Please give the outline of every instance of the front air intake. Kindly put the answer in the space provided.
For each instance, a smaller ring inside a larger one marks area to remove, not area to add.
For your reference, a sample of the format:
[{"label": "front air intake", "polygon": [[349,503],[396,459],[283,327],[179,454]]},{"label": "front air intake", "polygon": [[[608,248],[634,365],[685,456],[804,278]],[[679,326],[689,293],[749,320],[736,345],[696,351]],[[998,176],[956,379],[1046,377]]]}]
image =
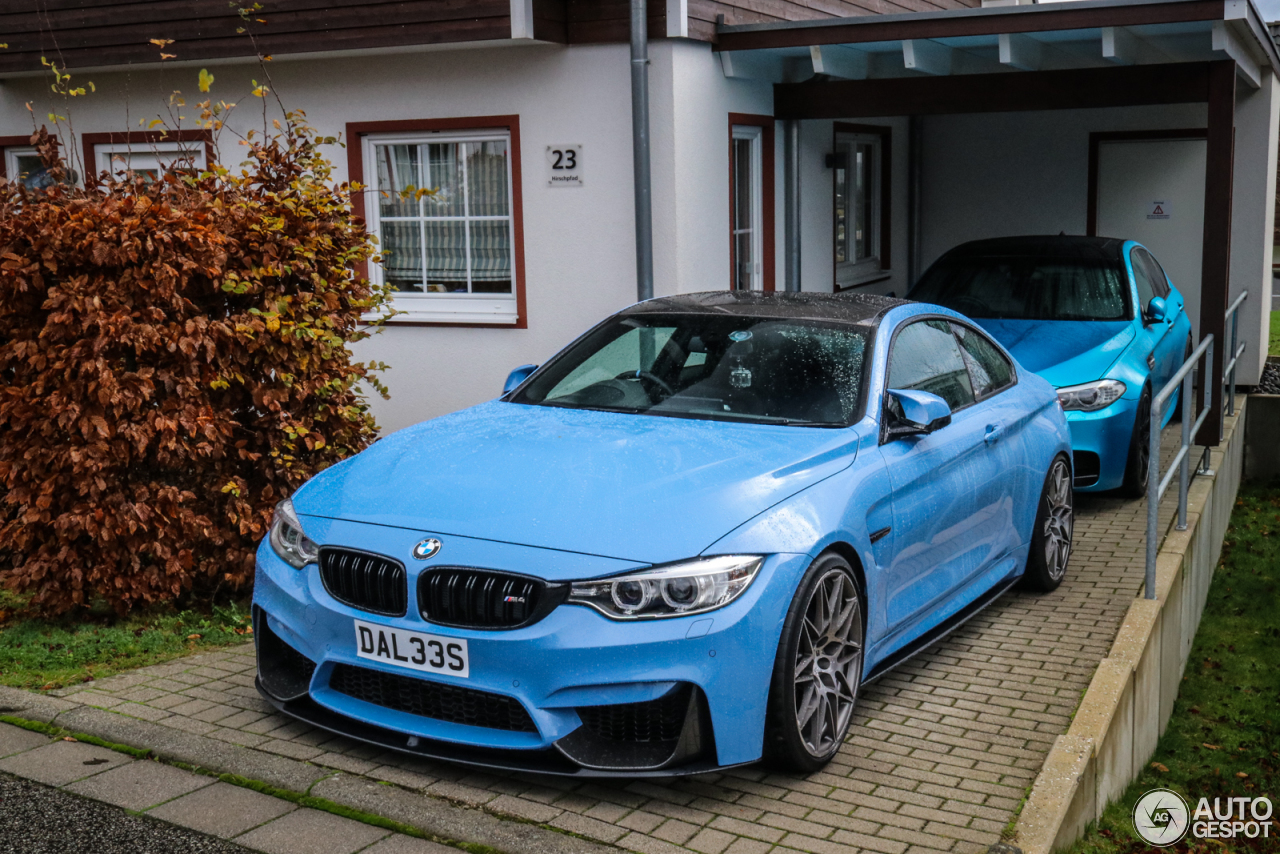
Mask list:
[{"label": "front air intake", "polygon": [[328,685],[332,690],[361,701],[410,714],[458,724],[517,732],[537,733],[537,728],[528,712],[519,701],[509,696],[441,683],[345,664],[336,664],[330,676]]},{"label": "front air intake", "polygon": [[522,627],[538,621],[567,597],[569,584],[550,584],[532,577],[501,572],[461,567],[442,567],[423,573],[419,581],[419,604],[423,619],[438,625],[477,629],[510,629]]},{"label": "front air intake", "polygon": [[320,575],[326,591],[339,602],[364,611],[387,616],[404,616],[407,611],[407,580],[404,566],[392,558],[348,548],[322,547],[319,554]]}]

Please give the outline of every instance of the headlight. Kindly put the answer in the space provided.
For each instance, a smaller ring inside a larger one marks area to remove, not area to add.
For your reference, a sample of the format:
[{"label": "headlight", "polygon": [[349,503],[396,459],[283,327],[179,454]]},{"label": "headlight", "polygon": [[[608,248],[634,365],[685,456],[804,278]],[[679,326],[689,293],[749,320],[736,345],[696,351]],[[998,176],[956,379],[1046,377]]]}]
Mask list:
[{"label": "headlight", "polygon": [[1126,390],[1125,383],[1116,380],[1107,379],[1075,386],[1059,388],[1057,391],[1061,408],[1066,411],[1095,411],[1106,407],[1122,396]]},{"label": "headlight", "polygon": [[764,557],[751,555],[726,555],[684,562],[636,574],[573,583],[568,602],[587,605],[614,619],[646,619],[682,616],[701,613],[722,607],[737,598],[752,582],[764,561]]},{"label": "headlight", "polygon": [[286,498],[277,504],[269,533],[269,541],[276,554],[287,563],[295,568],[300,569],[318,559],[318,545],[306,536],[294,510],[290,499]]}]

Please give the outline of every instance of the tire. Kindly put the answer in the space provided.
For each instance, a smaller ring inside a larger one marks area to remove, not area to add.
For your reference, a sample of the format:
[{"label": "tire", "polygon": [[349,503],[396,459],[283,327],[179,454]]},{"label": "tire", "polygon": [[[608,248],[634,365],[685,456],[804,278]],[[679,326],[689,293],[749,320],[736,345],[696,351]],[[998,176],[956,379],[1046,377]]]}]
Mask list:
[{"label": "tire", "polygon": [[1120,491],[1123,496],[1134,498],[1146,496],[1148,470],[1150,463],[1150,430],[1151,392],[1148,386],[1144,389],[1138,405],[1127,458],[1123,482]]},{"label": "tire", "polygon": [[1047,593],[1057,588],[1064,578],[1072,547],[1074,497],[1071,470],[1064,455],[1058,455],[1050,466],[1039,501],[1026,568],[1022,581],[1023,588]]},{"label": "tire", "polygon": [[[824,767],[840,749],[852,720],[862,674],[865,628],[863,599],[850,564],[837,554],[828,553],[815,560],[806,572],[787,613],[777,651],[768,700],[764,750],[765,762],[777,770],[810,773]],[[828,604],[834,601],[840,603],[833,611]]]}]

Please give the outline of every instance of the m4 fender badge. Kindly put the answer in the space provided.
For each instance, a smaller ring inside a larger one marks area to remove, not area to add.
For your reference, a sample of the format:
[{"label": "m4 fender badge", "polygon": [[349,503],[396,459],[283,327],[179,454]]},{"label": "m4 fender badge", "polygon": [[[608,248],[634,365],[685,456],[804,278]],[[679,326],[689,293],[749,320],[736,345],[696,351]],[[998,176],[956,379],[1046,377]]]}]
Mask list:
[{"label": "m4 fender badge", "polygon": [[440,551],[442,544],[440,540],[436,538],[426,538],[417,543],[413,548],[412,552],[414,557],[421,560],[426,560],[432,558]]}]

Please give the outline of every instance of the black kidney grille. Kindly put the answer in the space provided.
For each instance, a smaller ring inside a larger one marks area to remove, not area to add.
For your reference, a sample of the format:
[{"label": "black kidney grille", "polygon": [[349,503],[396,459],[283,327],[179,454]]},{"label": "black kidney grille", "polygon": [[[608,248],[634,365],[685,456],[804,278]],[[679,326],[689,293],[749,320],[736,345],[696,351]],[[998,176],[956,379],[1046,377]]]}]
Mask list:
[{"label": "black kidney grille", "polygon": [[406,713],[448,722],[509,731],[537,733],[537,729],[529,714],[519,701],[503,695],[449,685],[343,664],[336,664],[328,684],[333,690],[362,701]]},{"label": "black kidney grille", "polygon": [[351,549],[325,547],[320,550],[319,561],[321,578],[326,589],[336,600],[358,609],[389,616],[404,616],[407,611],[407,588],[406,571],[400,563],[390,558]]},{"label": "black kidney grille", "polygon": [[636,703],[582,707],[575,709],[585,727],[599,737],[616,742],[642,742],[673,741],[679,738],[688,712],[691,688],[687,683],[654,700]]},{"label": "black kidney grille", "polygon": [[530,622],[543,615],[539,608],[546,593],[545,584],[537,579],[492,571],[463,568],[446,567],[425,572],[419,582],[419,597],[422,616],[430,622],[452,626],[487,629],[514,628]]}]

